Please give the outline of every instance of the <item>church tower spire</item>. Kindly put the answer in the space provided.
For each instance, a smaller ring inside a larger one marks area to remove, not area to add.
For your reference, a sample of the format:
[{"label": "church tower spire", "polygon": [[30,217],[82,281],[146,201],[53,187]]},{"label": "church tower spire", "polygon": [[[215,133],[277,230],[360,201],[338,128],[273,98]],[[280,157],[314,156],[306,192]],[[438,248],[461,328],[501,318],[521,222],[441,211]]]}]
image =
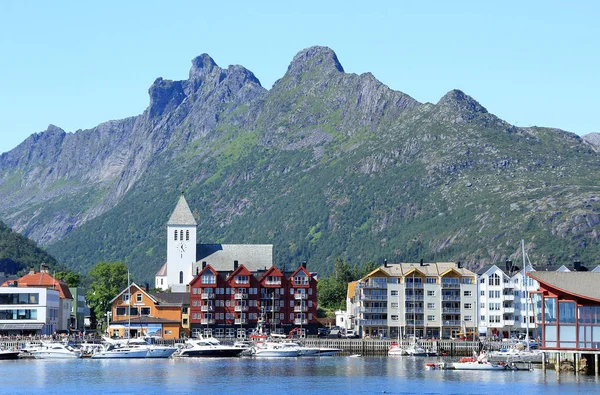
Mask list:
[{"label": "church tower spire", "polygon": [[196,262],[196,231],[197,223],[191,211],[182,190],[182,193],[167,223],[167,261],[165,265],[157,275],[156,282],[157,288],[165,290],[170,288],[172,292],[186,292],[187,286],[193,278],[192,272],[194,263]]}]

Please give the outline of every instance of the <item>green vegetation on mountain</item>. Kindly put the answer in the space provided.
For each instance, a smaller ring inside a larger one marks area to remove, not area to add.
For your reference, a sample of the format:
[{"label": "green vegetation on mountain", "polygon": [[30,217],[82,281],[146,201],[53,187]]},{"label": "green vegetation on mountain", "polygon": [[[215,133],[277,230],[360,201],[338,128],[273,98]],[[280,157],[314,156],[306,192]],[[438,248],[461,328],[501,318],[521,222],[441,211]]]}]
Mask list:
[{"label": "green vegetation on mountain", "polygon": [[460,261],[471,268],[519,257],[521,238],[534,265],[569,264],[575,259],[594,266],[600,258],[600,162],[596,145],[562,130],[535,127],[517,128],[495,117],[468,95],[454,89],[434,104],[420,103],[403,93],[391,90],[369,74],[357,75],[344,72],[335,54],[327,48],[315,47],[301,51],[269,92],[265,90],[251,72],[238,65],[221,70],[207,54],[193,60],[188,81],[156,80],[150,89],[150,105],[143,114],[68,135],[52,125],[45,133],[33,135],[18,147],[0,157],[0,215],[14,228],[44,245],[62,264],[86,274],[96,262],[123,261],[139,280],[150,282],[166,258],[166,224],[182,188],[198,223],[199,243],[257,243],[274,245],[274,265],[292,268],[307,260],[309,270],[318,272],[322,277],[333,273],[336,257],[354,267],[370,262],[435,261]]}]

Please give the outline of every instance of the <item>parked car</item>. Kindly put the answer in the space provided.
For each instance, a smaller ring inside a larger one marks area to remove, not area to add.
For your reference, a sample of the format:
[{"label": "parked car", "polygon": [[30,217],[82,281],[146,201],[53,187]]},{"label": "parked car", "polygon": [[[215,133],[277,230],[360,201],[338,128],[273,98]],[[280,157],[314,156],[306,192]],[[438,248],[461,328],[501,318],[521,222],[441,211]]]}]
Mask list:
[{"label": "parked car", "polygon": [[357,338],[359,337],[357,333],[354,330],[350,329],[346,331],[346,338]]},{"label": "parked car", "polygon": [[317,337],[327,337],[329,334],[329,328],[325,327],[321,327],[323,328],[318,328],[317,333]]}]

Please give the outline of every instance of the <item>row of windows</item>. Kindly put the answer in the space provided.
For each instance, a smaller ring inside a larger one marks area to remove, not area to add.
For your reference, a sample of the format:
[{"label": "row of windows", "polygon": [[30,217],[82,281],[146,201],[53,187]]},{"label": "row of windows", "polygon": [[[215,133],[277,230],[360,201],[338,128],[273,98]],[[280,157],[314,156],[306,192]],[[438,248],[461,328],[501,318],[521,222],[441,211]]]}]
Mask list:
[{"label": "row of windows", "polygon": [[[179,240],[183,241],[184,239],[184,231],[182,230],[175,230],[174,233],[174,241],[177,241],[178,239],[178,233],[179,235]],[[185,241],[189,241],[189,230],[186,230],[185,233]]]},{"label": "row of windows", "polygon": [[[0,310],[0,320],[33,320],[37,319],[37,310],[33,309],[34,310],[26,309],[8,309],[6,310]],[[49,309],[48,313],[49,317],[47,318],[52,319],[57,318],[50,316],[53,311],[57,316],[57,309]]]},{"label": "row of windows", "polygon": [[15,293],[13,294],[0,294],[0,305],[5,305],[26,304],[39,304],[39,293]]},{"label": "row of windows", "polygon": [[[437,321],[437,316],[433,315],[427,315],[427,320],[428,322],[432,322]],[[463,319],[465,321],[470,322],[473,320],[471,315],[465,315]],[[399,316],[397,315],[391,315],[391,321],[399,321]]]},{"label": "row of windows", "polygon": [[[203,301],[194,299],[191,303],[192,303],[192,307],[210,306],[221,307],[232,307],[239,306],[258,307],[258,300],[225,300],[209,300]],[[309,300],[305,303],[301,303],[296,306],[296,301],[290,300],[289,306],[292,308],[297,306],[301,306],[303,307],[308,306],[310,309],[313,305],[313,301]],[[285,307],[285,303],[283,299],[279,301],[275,301],[275,306]],[[262,305],[265,307],[270,307],[271,303],[266,305]]]},{"label": "row of windows", "polygon": [[[239,314],[231,313],[193,313],[191,318],[195,320],[208,319],[214,319],[217,321],[240,319],[258,320],[258,313],[248,313],[250,314],[243,313]],[[290,322],[291,321],[297,318],[300,319],[306,319],[308,316],[308,320],[312,320],[312,313],[307,314],[301,313],[296,314],[291,312],[289,315]],[[285,320],[285,316],[284,312],[279,314],[274,314],[274,319]]]},{"label": "row of windows", "polygon": [[[117,307],[116,311],[116,315],[119,316],[124,316],[128,315],[134,316],[141,315],[147,316],[151,314],[151,308],[149,307],[140,307],[138,310],[138,307]],[[129,310],[129,314],[128,313],[128,308]]]},{"label": "row of windows", "polygon": [[[258,288],[222,288],[224,287],[216,288],[199,288],[195,287],[191,289],[193,295],[205,293],[207,294],[226,295],[243,294],[258,295]],[[290,288],[290,295],[301,294],[305,294],[312,295],[312,288],[305,289],[303,288],[293,289],[295,288]],[[270,295],[273,289],[261,288],[261,295]],[[274,290],[276,295],[284,295],[285,293],[284,288],[276,288]]]},{"label": "row of windows", "polygon": [[[136,302],[142,302],[143,300],[143,296],[141,293],[137,293],[136,295],[135,293],[135,298]],[[122,299],[124,303],[128,303],[130,298],[130,294],[124,294],[122,297]]]}]

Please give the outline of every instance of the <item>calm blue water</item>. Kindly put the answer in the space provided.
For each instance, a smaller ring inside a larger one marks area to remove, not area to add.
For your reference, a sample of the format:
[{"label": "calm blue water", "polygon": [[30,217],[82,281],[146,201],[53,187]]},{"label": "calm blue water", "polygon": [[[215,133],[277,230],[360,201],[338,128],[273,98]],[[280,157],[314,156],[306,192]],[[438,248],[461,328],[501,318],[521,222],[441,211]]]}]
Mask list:
[{"label": "calm blue water", "polygon": [[95,360],[89,359],[66,361],[32,360],[0,361],[0,394],[123,394],[262,394],[383,394],[466,394],[527,394],[558,394],[593,393],[600,391],[600,380],[592,376],[577,376],[572,373],[556,374],[553,370],[544,374],[541,370],[527,371],[486,372],[450,371],[428,371],[423,369],[426,359],[406,357],[395,358],[379,357],[352,358],[348,357],[324,357],[320,358],[292,358],[270,359],[241,358],[225,359],[179,358],[164,360]]}]

